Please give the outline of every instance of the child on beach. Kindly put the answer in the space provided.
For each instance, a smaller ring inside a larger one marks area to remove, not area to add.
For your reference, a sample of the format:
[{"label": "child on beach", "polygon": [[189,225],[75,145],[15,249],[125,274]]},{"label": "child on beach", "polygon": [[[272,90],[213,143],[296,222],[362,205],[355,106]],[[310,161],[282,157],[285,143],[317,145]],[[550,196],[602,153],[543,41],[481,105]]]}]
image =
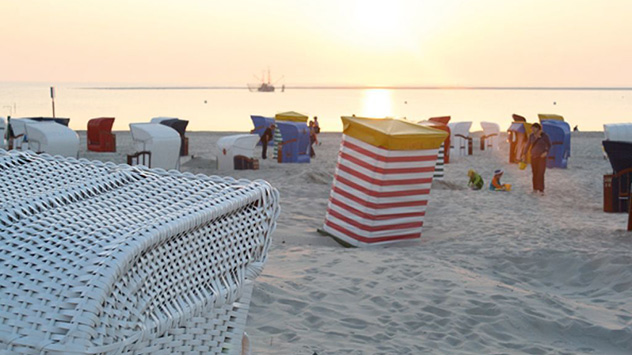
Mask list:
[{"label": "child on beach", "polygon": [[492,191],[509,191],[512,185],[508,184],[502,184],[500,180],[504,172],[502,169],[498,169],[494,171],[494,175],[490,183],[489,188]]},{"label": "child on beach", "polygon": [[467,186],[474,190],[479,190],[483,187],[484,183],[484,182],[481,176],[473,170],[471,168],[468,172],[469,181]]}]

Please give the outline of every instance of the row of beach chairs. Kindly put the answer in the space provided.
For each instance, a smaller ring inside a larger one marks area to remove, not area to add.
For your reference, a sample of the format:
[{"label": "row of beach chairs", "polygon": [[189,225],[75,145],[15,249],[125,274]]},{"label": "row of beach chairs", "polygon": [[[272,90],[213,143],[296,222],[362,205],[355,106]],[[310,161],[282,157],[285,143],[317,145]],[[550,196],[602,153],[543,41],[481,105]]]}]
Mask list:
[{"label": "row of beach chairs", "polygon": [[[14,118],[6,121],[0,117],[0,137],[7,137],[6,144],[2,138],[2,146],[9,150],[30,151],[68,157],[78,157],[79,145],[79,135],[68,127],[69,118],[30,117],[29,118]],[[132,123],[130,126],[135,152],[128,156],[128,163],[141,163],[149,167],[155,167],[167,169],[179,169],[179,157],[188,155],[188,138],[184,135],[189,121],[170,117],[154,117],[147,123]],[[87,150],[97,152],[116,152],[116,136],[112,132],[114,118],[108,117],[90,119],[87,125]]]}]

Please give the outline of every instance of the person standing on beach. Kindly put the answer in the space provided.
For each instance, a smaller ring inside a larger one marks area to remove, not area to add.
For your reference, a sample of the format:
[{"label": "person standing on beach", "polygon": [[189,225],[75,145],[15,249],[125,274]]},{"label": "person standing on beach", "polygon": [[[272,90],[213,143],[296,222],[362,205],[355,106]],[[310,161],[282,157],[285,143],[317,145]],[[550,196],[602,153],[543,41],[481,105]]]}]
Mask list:
[{"label": "person standing on beach", "polygon": [[318,143],[314,121],[310,121],[309,124],[309,129],[310,149],[310,158],[314,158],[315,154],[313,146],[316,142],[317,145]]},{"label": "person standing on beach", "polygon": [[267,152],[268,142],[272,140],[273,138],[273,133],[276,127],[274,123],[265,129],[265,130],[260,139],[260,141],[262,144],[262,159],[267,159]]},{"label": "person standing on beach", "polygon": [[547,134],[542,131],[542,127],[539,123],[535,123],[531,126],[532,132],[528,140],[527,145],[522,155],[521,161],[526,161],[527,154],[530,153],[531,159],[532,176],[533,192],[543,195],[545,186],[544,179],[548,154],[551,147],[551,142]]}]

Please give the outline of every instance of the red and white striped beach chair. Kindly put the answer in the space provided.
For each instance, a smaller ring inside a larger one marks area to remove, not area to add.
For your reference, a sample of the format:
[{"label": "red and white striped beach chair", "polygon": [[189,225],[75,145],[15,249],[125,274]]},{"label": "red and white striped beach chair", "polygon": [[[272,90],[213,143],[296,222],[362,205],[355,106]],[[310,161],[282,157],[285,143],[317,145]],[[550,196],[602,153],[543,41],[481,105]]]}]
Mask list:
[{"label": "red and white striped beach chair", "polygon": [[324,223],[323,231],[344,244],[355,246],[375,245],[420,238],[438,153],[438,149],[447,136],[445,131],[405,121],[393,119],[375,119],[355,117],[342,117],[344,128],[339,157]]}]

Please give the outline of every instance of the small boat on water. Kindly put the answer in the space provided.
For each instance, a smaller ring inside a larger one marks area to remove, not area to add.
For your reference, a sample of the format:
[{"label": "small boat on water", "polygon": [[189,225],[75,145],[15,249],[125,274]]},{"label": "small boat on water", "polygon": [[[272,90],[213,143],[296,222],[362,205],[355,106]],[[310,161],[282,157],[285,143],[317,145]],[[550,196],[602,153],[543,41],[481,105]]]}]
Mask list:
[{"label": "small boat on water", "polygon": [[[265,80],[265,75],[262,75],[261,79],[255,76],[255,77],[262,82],[255,84],[247,84],[249,91],[254,92],[274,92],[275,88],[274,84],[271,83],[271,78],[270,71],[268,68],[267,79],[267,83]],[[285,87],[284,84],[281,91],[283,92]],[[279,80],[283,78],[281,76],[281,78]]]},{"label": "small boat on water", "polygon": [[257,88],[256,84],[248,84],[248,87],[251,92],[256,92],[254,91],[263,92],[275,92],[275,88],[273,84],[267,83],[263,82],[265,83],[261,83]]}]

